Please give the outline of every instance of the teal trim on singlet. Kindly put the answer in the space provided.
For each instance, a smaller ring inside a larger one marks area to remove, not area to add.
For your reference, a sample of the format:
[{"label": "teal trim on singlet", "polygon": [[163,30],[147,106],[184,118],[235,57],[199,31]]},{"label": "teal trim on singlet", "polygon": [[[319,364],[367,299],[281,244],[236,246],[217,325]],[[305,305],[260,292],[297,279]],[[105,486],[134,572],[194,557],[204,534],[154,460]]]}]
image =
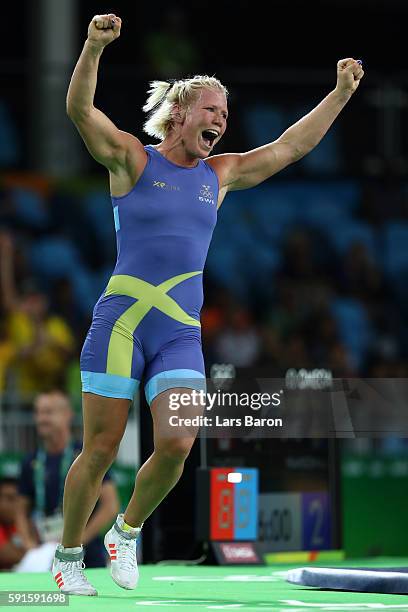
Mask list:
[{"label": "teal trim on singlet", "polygon": [[150,404],[157,395],[164,391],[174,388],[184,388],[200,390],[206,391],[206,382],[204,374],[196,370],[184,369],[176,369],[161,372],[152,377],[145,386],[145,393],[147,402]]},{"label": "teal trim on singlet", "polygon": [[82,389],[85,392],[89,392],[108,397],[130,399],[132,399],[140,383],[139,380],[111,374],[91,372],[89,371],[81,371]]},{"label": "teal trim on singlet", "polygon": [[118,232],[120,229],[120,223],[118,206],[115,206],[113,209],[114,219],[114,223],[116,232]]}]

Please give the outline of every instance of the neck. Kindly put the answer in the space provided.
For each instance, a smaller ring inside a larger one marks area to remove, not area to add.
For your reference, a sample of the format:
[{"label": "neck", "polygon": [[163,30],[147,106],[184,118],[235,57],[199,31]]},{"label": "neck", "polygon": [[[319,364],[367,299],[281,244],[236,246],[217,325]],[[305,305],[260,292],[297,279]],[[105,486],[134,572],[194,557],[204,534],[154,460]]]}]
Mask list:
[{"label": "neck", "polygon": [[69,442],[70,436],[69,432],[59,432],[59,433],[49,437],[50,438],[43,439],[43,445],[46,452],[52,454],[57,454],[63,452]]},{"label": "neck", "polygon": [[200,158],[191,156],[186,150],[183,142],[180,136],[174,135],[169,135],[165,140],[155,147],[164,157],[173,163],[189,168],[196,167]]}]

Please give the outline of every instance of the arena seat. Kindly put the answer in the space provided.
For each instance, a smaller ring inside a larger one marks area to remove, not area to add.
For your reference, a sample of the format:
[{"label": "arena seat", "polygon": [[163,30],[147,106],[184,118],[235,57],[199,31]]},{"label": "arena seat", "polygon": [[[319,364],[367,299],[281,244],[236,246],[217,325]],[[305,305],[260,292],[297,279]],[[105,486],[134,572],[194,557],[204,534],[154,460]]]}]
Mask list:
[{"label": "arena seat", "polygon": [[[408,223],[403,223],[389,222],[385,228],[383,235],[384,242],[383,261],[385,270],[393,279],[399,282],[404,274],[405,278],[408,271]],[[403,282],[406,283],[406,277]]]},{"label": "arena seat", "polygon": [[355,366],[360,366],[371,341],[372,335],[371,326],[365,309],[359,301],[351,298],[336,298],[331,305],[331,310],[337,324],[339,332],[344,344],[353,358]]},{"label": "arena seat", "polygon": [[223,244],[218,244],[216,248],[210,249],[207,261],[207,271],[216,282],[227,287],[237,295],[245,296],[247,289],[246,275],[242,273],[241,262],[243,257],[233,245],[226,242]]},{"label": "arena seat", "polygon": [[13,200],[16,213],[19,220],[27,227],[35,229],[44,229],[47,225],[49,220],[46,205],[44,200],[37,192],[23,188],[18,187],[10,189],[10,196]]},{"label": "arena seat", "polygon": [[297,216],[296,205],[293,192],[284,185],[280,186],[265,186],[256,187],[252,196],[250,208],[251,217],[258,226],[258,231],[262,232],[271,237],[276,239],[277,233],[276,228],[284,228],[296,223]]},{"label": "arena seat", "polygon": [[[299,162],[306,173],[311,174],[328,174],[337,173],[342,170],[342,154],[340,146],[338,125],[333,125],[322,141]],[[309,106],[294,107],[288,115],[288,125],[291,125],[310,112],[314,105],[312,101]]]},{"label": "arena seat", "polygon": [[288,119],[286,113],[278,106],[265,103],[257,103],[257,104],[246,106],[243,117],[247,141],[250,148],[255,148],[263,145],[280,136],[288,126]]},{"label": "arena seat", "polygon": [[338,218],[335,223],[328,226],[327,230],[332,243],[340,255],[344,255],[353,243],[362,243],[366,248],[373,260],[377,260],[379,251],[375,231],[369,224],[363,222]]},{"label": "arena seat", "polygon": [[44,237],[36,241],[31,248],[31,261],[34,271],[41,278],[47,277],[52,279],[67,276],[73,279],[83,267],[78,250],[72,241],[61,236]]}]

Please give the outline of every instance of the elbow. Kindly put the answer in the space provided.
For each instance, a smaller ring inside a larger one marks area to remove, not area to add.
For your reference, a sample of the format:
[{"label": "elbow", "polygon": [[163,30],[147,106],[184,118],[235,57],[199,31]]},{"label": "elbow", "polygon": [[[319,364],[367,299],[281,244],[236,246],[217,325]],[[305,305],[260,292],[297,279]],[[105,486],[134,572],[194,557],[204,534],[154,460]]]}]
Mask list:
[{"label": "elbow", "polygon": [[294,162],[302,158],[312,151],[319,143],[322,137],[321,136],[318,138],[309,139],[309,140],[302,143],[298,143],[293,146],[294,151],[293,152],[294,158]]},{"label": "elbow", "polygon": [[66,112],[69,118],[75,123],[85,120],[88,118],[91,112],[91,107],[86,107],[78,105],[68,98],[66,104]]},{"label": "elbow", "polygon": [[69,96],[67,96],[66,103],[66,113],[71,120],[74,113],[74,110],[75,106]]},{"label": "elbow", "polygon": [[308,150],[308,149],[300,145],[295,145],[294,147],[293,145],[292,156],[292,163],[298,161],[304,157],[311,149]]}]

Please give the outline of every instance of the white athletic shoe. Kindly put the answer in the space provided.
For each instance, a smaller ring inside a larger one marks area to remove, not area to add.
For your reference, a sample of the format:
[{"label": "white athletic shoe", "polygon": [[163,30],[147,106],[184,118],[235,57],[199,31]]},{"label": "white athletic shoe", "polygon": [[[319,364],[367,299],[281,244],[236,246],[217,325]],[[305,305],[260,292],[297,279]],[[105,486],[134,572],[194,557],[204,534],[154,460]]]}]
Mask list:
[{"label": "white athletic shoe", "polygon": [[137,585],[139,577],[136,554],[136,541],[142,528],[133,528],[129,531],[123,530],[123,514],[119,514],[113,526],[106,534],[104,540],[105,547],[109,555],[111,563],[110,569],[112,578],[116,584],[125,589],[134,589]]},{"label": "white athletic shoe", "polygon": [[62,593],[74,595],[96,596],[97,592],[84,575],[83,570],[86,566],[83,562],[84,553],[83,549],[78,547],[78,552],[67,552],[61,544],[58,544],[56,550],[52,568],[53,577]]}]

